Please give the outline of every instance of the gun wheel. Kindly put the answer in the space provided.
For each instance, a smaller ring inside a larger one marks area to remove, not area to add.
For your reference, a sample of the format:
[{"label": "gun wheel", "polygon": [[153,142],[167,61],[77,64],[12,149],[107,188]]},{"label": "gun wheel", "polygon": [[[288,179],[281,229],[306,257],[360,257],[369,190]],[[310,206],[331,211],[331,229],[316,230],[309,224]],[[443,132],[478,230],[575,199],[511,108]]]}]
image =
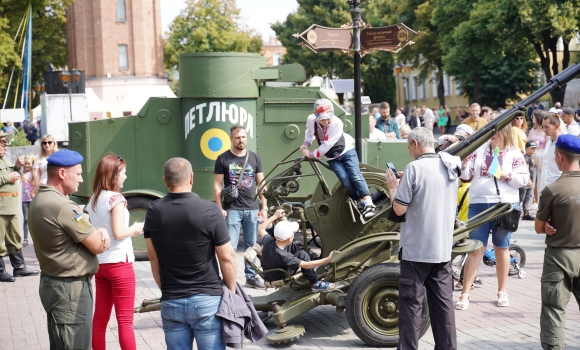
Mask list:
[{"label": "gun wheel", "polygon": [[278,327],[269,332],[266,336],[267,341],[272,344],[290,343],[295,341],[305,334],[305,330],[304,326],[297,324],[294,324],[283,327]]},{"label": "gun wheel", "polygon": [[[398,346],[399,338],[398,318],[399,314],[399,283],[400,269],[397,264],[379,264],[364,270],[355,280],[349,289],[347,296],[347,305],[346,310],[348,322],[355,334],[369,346],[386,347]],[[426,297],[423,302],[421,321],[420,337],[424,335],[429,327],[429,312]]]}]

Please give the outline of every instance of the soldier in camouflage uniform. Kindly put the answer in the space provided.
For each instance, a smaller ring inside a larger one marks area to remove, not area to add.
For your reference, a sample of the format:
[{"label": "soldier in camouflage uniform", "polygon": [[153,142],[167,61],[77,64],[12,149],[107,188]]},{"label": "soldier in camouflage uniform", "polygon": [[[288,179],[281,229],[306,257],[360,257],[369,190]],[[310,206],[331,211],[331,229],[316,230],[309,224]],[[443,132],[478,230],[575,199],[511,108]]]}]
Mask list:
[{"label": "soldier in camouflage uniform", "polygon": [[[6,155],[8,139],[8,133],[0,133],[0,282],[14,282],[16,277],[20,277],[38,275],[39,271],[26,268],[25,264],[21,249],[22,249],[21,236],[19,222],[17,215],[19,189],[16,183],[21,177],[22,161],[18,159],[15,166]],[[13,268],[13,276],[6,272],[3,258],[7,253]]]}]

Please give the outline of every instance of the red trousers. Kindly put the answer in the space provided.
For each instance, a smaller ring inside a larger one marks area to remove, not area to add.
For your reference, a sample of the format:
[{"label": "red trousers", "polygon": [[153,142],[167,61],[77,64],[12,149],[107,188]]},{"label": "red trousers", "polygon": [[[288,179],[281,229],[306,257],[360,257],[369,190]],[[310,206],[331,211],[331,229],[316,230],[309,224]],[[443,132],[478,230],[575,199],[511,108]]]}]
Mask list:
[{"label": "red trousers", "polygon": [[134,271],[132,263],[122,262],[117,263],[100,264],[99,269],[95,277],[96,286],[95,311],[93,320],[92,341],[92,348],[95,350],[102,350],[106,349],[106,342],[105,335],[108,322],[110,318],[113,305],[115,306],[115,310],[118,327],[118,335],[121,349],[126,350],[136,350],[136,344],[133,326],[134,314],[134,303],[136,284]]}]

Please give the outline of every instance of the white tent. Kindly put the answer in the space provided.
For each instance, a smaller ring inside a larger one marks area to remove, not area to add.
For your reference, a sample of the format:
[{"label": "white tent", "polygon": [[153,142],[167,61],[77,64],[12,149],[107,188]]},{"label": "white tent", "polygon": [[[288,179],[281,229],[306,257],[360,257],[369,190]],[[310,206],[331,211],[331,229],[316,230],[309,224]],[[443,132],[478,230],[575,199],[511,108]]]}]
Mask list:
[{"label": "white tent", "polygon": [[138,113],[150,97],[170,97],[175,98],[176,96],[168,85],[151,85],[147,86],[135,86],[131,87],[128,93],[123,99],[115,108],[118,111],[123,112],[129,112],[134,115]]}]

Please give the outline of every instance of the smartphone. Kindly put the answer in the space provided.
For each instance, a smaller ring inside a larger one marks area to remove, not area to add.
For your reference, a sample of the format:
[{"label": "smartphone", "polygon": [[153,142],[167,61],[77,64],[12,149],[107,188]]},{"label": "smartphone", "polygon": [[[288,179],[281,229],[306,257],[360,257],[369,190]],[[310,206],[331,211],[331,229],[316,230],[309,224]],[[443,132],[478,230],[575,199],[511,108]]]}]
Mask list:
[{"label": "smartphone", "polygon": [[399,179],[399,175],[395,167],[392,162],[387,162],[387,164],[386,164],[388,168],[392,170],[392,171],[395,175],[396,178]]}]

